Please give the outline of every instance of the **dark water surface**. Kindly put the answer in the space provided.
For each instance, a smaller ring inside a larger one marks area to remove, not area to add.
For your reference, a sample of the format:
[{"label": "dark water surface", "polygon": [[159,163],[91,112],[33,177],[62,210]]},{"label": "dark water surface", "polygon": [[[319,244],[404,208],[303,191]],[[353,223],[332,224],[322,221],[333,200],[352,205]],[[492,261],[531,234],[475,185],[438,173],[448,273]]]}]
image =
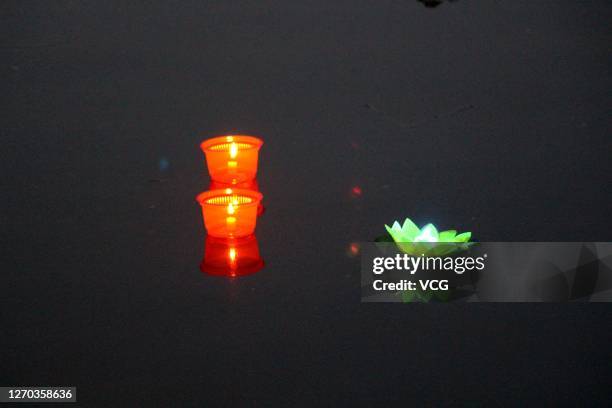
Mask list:
[{"label": "dark water surface", "polygon": [[[286,403],[351,403],[391,399],[402,402],[569,403],[606,403],[612,371],[611,310],[607,304],[476,304],[428,305],[360,304],[359,259],[351,254],[351,243],[370,240],[384,232],[383,224],[409,216],[421,225],[430,221],[445,229],[469,230],[481,241],[609,241],[612,237],[612,139],[610,134],[612,7],[607,1],[458,1],[427,9],[418,1],[176,1],[145,5],[126,2],[10,2],[2,6],[0,29],[0,69],[3,89],[1,169],[3,250],[0,279],[0,385],[75,385],[83,406],[164,406]],[[198,142],[215,134],[251,133],[263,137],[258,180],[267,209],[258,222],[257,237],[266,266],[260,273],[231,281],[204,275],[198,270],[204,247],[204,230],[195,196],[209,184]]]}]

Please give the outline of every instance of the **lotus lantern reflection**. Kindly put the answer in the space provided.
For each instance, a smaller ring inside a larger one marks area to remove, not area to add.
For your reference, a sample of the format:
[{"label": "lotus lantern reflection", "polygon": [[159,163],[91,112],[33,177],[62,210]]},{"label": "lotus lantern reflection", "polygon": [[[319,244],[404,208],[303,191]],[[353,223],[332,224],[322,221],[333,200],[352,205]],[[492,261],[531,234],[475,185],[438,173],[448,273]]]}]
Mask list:
[{"label": "lotus lantern reflection", "polygon": [[385,224],[386,230],[402,252],[412,256],[444,256],[460,250],[468,249],[470,245],[471,232],[465,232],[458,235],[456,230],[438,231],[436,227],[430,223],[420,228],[411,219],[407,218],[401,226],[396,220],[391,227]]}]

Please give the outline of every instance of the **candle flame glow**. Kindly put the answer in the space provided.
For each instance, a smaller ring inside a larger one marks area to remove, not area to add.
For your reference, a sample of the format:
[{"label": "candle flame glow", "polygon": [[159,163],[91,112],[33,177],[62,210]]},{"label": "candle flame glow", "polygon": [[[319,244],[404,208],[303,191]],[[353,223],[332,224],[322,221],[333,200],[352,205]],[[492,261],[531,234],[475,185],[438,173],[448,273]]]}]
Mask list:
[{"label": "candle flame glow", "polygon": [[234,159],[236,158],[238,151],[238,146],[236,143],[232,142],[230,146],[229,153],[231,158]]}]

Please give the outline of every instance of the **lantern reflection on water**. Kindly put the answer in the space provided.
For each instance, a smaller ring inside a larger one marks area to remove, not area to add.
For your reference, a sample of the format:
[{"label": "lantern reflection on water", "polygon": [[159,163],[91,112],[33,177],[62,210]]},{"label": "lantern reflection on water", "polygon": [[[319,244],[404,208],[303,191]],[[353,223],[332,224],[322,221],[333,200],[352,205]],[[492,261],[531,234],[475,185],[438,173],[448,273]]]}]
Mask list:
[{"label": "lantern reflection on water", "polygon": [[257,238],[253,235],[240,238],[221,238],[210,236],[206,237],[204,257],[200,265],[200,270],[206,274],[231,277],[243,276],[255,273],[263,268],[264,262],[260,255]]}]

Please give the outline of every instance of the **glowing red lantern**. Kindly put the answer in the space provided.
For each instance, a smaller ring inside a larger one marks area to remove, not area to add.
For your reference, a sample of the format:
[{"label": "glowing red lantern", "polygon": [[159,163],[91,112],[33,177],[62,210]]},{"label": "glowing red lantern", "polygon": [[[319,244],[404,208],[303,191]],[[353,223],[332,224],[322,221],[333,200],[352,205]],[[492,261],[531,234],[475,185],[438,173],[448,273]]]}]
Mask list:
[{"label": "glowing red lantern", "polygon": [[207,191],[200,194],[196,198],[202,208],[204,223],[209,236],[224,238],[235,238],[247,236],[253,234],[255,229],[258,207],[263,197],[261,193],[252,190],[227,188]]},{"label": "glowing red lantern", "polygon": [[201,148],[205,154],[208,170],[212,180],[223,183],[236,184],[248,181],[255,179],[258,165],[258,153],[264,141],[256,137],[244,135],[229,135],[227,136],[221,136],[208,139],[201,143]]}]

